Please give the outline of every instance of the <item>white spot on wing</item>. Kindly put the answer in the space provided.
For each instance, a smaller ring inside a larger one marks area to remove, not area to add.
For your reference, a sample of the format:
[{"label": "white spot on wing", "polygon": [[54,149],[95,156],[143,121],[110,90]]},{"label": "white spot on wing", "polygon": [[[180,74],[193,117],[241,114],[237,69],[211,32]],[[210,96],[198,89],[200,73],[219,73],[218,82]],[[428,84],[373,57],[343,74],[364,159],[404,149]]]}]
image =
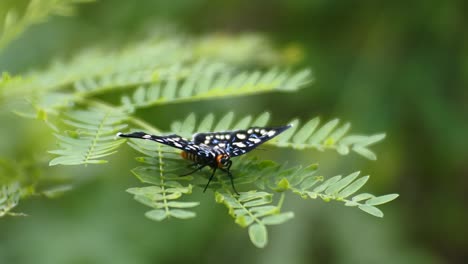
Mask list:
[{"label": "white spot on wing", "polygon": [[237,145],[236,146],[241,148],[245,148],[246,146],[244,143],[240,142],[237,142],[233,143],[233,145]]},{"label": "white spot on wing", "polygon": [[268,137],[273,137],[276,133],[276,131],[274,130],[270,130],[267,134]]},{"label": "white spot on wing", "polygon": [[237,136],[236,137],[242,140],[246,138],[246,135],[244,134],[239,133],[235,135]]},{"label": "white spot on wing", "polygon": [[257,138],[249,138],[249,141],[251,141],[255,143],[255,144],[261,142],[261,140]]},{"label": "white spot on wing", "polygon": [[142,137],[142,138],[146,139],[150,139],[151,137],[152,136],[147,134]]}]

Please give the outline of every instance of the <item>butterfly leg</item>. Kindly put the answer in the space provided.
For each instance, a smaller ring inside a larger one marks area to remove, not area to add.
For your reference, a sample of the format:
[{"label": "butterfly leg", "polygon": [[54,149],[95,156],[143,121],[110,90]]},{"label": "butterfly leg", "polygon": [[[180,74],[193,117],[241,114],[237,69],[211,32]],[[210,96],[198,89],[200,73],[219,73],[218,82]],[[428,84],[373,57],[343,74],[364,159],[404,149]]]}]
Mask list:
[{"label": "butterfly leg", "polygon": [[196,172],[201,170],[202,169],[206,166],[208,165],[196,164],[196,163],[194,164],[189,165],[192,166],[196,165],[198,167],[195,170],[191,171],[189,173],[178,175],[181,177],[190,175]]},{"label": "butterfly leg", "polygon": [[233,176],[230,170],[230,168],[232,164],[232,162],[230,162],[226,169],[220,169],[223,171],[227,173],[229,178],[230,178],[231,184],[234,191],[237,195],[240,195],[238,191],[236,190],[233,180]]},{"label": "butterfly leg", "polygon": [[217,167],[214,167],[212,175],[210,176],[209,180],[204,189],[203,192],[207,191],[206,190],[213,178],[217,169]]}]

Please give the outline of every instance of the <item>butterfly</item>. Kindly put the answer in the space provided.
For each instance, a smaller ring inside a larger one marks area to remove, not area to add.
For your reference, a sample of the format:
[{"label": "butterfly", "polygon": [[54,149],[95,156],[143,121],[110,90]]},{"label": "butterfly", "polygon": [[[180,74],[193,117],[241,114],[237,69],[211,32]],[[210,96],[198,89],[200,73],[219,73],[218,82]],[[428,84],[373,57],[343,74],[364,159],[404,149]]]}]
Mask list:
[{"label": "butterfly", "polygon": [[232,174],[230,170],[232,163],[231,158],[242,155],[254,149],[265,142],[277,136],[292,126],[291,125],[276,127],[252,127],[245,130],[240,130],[216,132],[197,133],[193,135],[191,141],[175,134],[163,136],[152,135],[144,132],[135,132],[127,134],[121,133],[117,133],[118,137],[143,139],[153,141],[182,150],[181,154],[182,158],[192,161],[192,165],[196,167],[195,170],[180,176],[186,176],[196,172],[207,166],[214,169],[204,189],[205,193],[217,170],[226,172],[231,182],[232,187],[235,193],[239,194],[234,185]]}]

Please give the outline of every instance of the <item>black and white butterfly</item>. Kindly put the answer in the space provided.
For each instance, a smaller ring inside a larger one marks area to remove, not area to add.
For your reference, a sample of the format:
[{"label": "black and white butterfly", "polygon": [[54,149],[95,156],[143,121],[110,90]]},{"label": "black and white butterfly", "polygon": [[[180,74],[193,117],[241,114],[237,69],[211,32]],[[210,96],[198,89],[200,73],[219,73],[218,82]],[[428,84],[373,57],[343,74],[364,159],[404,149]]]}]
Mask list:
[{"label": "black and white butterfly", "polygon": [[136,138],[150,140],[182,150],[181,156],[185,159],[192,161],[196,169],[182,176],[189,175],[198,171],[207,166],[211,167],[213,171],[204,189],[204,193],[214,176],[217,169],[226,172],[230,179],[233,190],[238,194],[233,182],[233,177],[230,168],[232,164],[230,158],[242,155],[254,149],[261,144],[273,138],[291,127],[291,125],[277,127],[252,127],[245,130],[241,130],[218,132],[197,133],[193,135],[192,140],[188,140],[175,134],[164,136],[151,135],[143,132],[135,132],[128,134],[118,133],[117,137]]}]

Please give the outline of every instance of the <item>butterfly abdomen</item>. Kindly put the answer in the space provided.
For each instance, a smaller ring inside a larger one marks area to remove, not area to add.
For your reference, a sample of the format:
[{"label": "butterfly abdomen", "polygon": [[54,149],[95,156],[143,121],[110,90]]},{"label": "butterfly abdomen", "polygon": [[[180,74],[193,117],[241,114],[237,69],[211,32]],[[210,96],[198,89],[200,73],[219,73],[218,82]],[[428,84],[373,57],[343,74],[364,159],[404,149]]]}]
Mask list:
[{"label": "butterfly abdomen", "polygon": [[201,161],[200,158],[200,156],[193,153],[188,152],[184,151],[182,151],[181,154],[182,158],[198,163]]}]

